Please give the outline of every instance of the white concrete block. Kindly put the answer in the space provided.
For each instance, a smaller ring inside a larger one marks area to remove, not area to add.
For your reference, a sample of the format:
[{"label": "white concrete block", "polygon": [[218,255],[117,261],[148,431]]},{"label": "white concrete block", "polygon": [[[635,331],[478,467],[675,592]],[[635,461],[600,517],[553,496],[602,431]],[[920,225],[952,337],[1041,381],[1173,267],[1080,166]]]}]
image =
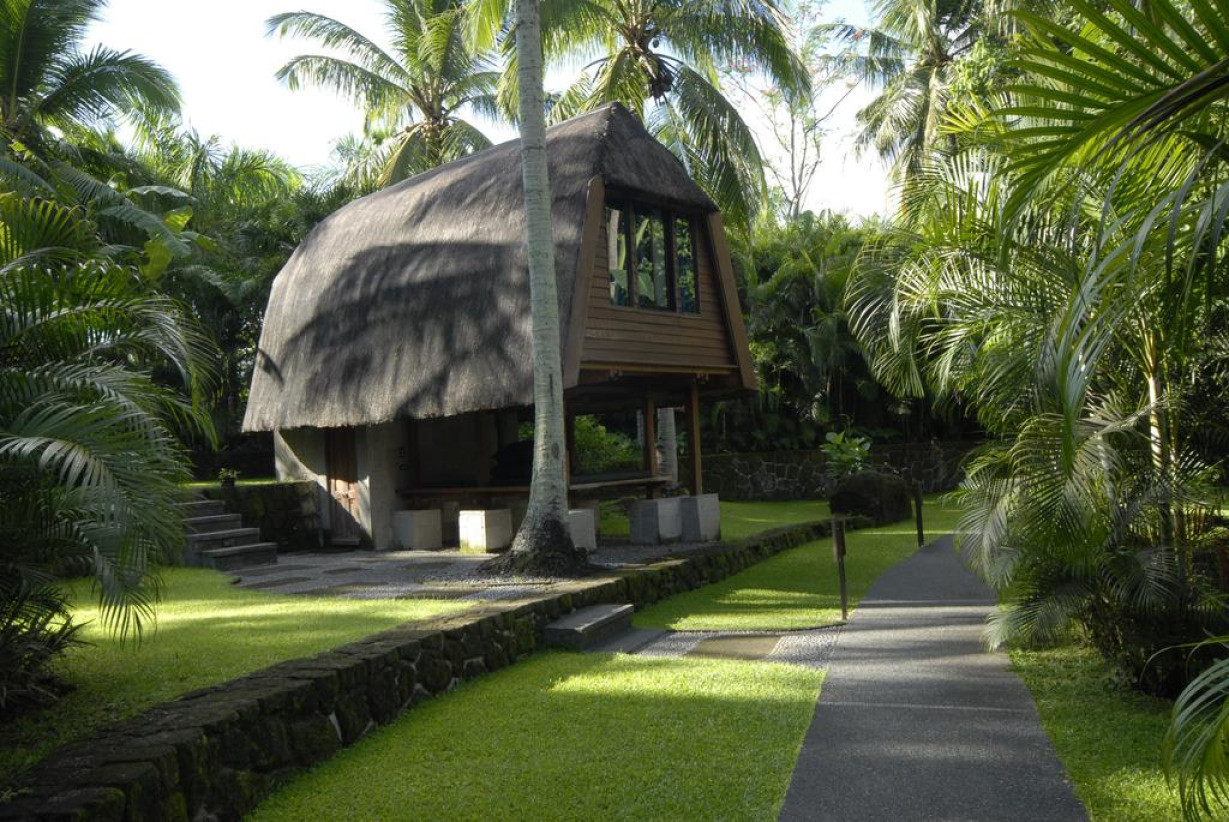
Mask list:
[{"label": "white concrete block", "polygon": [[593,517],[595,537],[601,537],[600,525],[601,521],[601,501],[596,499],[583,499],[576,501],[574,510],[586,510],[591,512]]},{"label": "white concrete block", "polygon": [[698,496],[680,497],[683,540],[687,542],[705,542],[720,540],[720,512],[718,494],[703,494]]},{"label": "white concrete block", "polygon": [[393,544],[394,548],[417,550],[434,550],[442,547],[442,518],[440,509],[427,509],[425,510],[401,511],[394,512],[392,517]]},{"label": "white concrete block", "polygon": [[663,499],[637,500],[632,503],[630,514],[630,529],[631,541],[636,544],[655,544],[676,541],[682,536],[682,528],[679,498],[661,498]]},{"label": "white concrete block", "polygon": [[511,543],[513,535],[510,510],[505,508],[485,510],[461,510],[459,516],[459,532],[460,550],[466,552],[495,552],[508,548]]},{"label": "white concrete block", "polygon": [[596,550],[596,522],[593,510],[586,508],[570,509],[568,515],[570,535],[575,546],[590,552]]}]

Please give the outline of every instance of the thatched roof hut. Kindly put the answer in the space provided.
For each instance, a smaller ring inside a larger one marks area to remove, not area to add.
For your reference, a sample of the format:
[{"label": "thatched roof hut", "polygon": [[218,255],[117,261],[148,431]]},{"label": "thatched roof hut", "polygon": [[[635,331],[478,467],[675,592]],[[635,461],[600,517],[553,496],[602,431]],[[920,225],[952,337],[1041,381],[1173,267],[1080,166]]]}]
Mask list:
[{"label": "thatched roof hut", "polygon": [[[372,425],[395,419],[440,417],[532,403],[531,328],[519,141],[511,141],[417,176],[348,204],[319,224],[304,240],[273,283],[244,425],[246,430]],[[594,180],[607,191],[634,192],[636,197],[698,215],[715,215],[716,205],[689,177],[681,163],[622,106],[614,104],[550,128],[547,133],[562,340],[575,340],[573,309],[591,266],[581,253]],[[573,366],[569,385],[579,379]]]}]

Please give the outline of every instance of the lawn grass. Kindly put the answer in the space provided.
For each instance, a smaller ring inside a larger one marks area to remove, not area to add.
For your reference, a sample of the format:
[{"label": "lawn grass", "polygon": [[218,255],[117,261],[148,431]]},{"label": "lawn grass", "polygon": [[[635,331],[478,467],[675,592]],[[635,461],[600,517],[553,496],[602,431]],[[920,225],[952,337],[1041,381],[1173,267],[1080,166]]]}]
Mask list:
[{"label": "lawn grass", "polygon": [[410,620],[461,610],[474,604],[457,600],[352,600],[279,595],[234,587],[226,575],[207,569],[174,568],[164,571],[165,595],[157,610],[157,628],[147,633],[139,645],[122,644],[100,625],[95,601],[86,582],[74,583],[71,593],[76,621],[89,623],[79,635],[92,644],[74,648],[55,666],[58,673],[77,688],[49,709],[20,717],[16,722],[0,727],[0,785],[9,784],[15,775],[54,749],[105,724],[128,717],[154,705],[198,688],[217,684],[286,659],[312,655]]},{"label": "lawn grass", "polygon": [[1109,667],[1089,648],[1072,645],[1042,650],[1012,650],[1012,665],[1032,692],[1045,729],[1053,743],[1080,800],[1086,805],[1093,822],[1162,822],[1182,819],[1177,790],[1167,785],[1160,764],[1159,747],[1169,721],[1171,702],[1111,688]]},{"label": "lawn grass", "polygon": [[[717,583],[671,597],[636,614],[636,626],[685,630],[794,630],[832,624],[840,620],[839,582],[830,538],[793,548]],[[846,570],[850,603],[854,607],[869,586],[880,574],[917,550],[915,526],[911,520],[878,528],[850,531],[847,536]],[[938,494],[927,498],[923,507],[927,533],[933,536],[952,531],[959,521],[959,510],[943,504]],[[746,513],[748,527],[765,523]]]},{"label": "lawn grass", "polygon": [[[723,540],[741,539],[778,527],[828,518],[830,514],[826,501],[746,502],[720,501]],[[618,502],[603,503],[601,511],[600,532],[604,538],[627,538],[629,534],[629,520]]]},{"label": "lawn grass", "polygon": [[636,657],[553,652],[541,654],[493,676],[481,678],[422,705],[285,786],[255,810],[254,820],[351,819],[382,820],[407,818],[465,820],[526,819],[776,819],[823,679],[820,671],[774,663]]},{"label": "lawn grass", "polygon": [[[279,480],[274,477],[265,477],[263,478],[241,478],[237,479],[235,484],[238,486],[258,486],[278,484]],[[216,488],[220,487],[220,482],[217,478],[208,480],[198,480],[184,483],[182,487],[194,490],[209,488]]]}]

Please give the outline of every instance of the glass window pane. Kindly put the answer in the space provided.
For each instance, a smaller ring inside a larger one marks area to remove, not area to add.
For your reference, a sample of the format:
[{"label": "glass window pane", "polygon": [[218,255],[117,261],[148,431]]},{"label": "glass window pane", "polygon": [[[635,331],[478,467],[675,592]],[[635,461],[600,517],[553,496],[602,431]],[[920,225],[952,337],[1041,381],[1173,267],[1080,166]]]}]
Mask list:
[{"label": "glass window pane", "polygon": [[655,210],[636,214],[635,227],[637,285],[638,305],[643,308],[671,309],[672,305],[669,280],[666,265],[665,225],[661,214]]},{"label": "glass window pane", "polygon": [[627,209],[607,206],[606,212],[607,246],[610,298],[612,305],[629,306],[631,302],[628,267],[627,226]]},{"label": "glass window pane", "polygon": [[691,222],[688,218],[675,218],[674,227],[676,254],[676,274],[678,286],[679,311],[687,313],[699,313],[698,283],[696,274],[695,253]]}]

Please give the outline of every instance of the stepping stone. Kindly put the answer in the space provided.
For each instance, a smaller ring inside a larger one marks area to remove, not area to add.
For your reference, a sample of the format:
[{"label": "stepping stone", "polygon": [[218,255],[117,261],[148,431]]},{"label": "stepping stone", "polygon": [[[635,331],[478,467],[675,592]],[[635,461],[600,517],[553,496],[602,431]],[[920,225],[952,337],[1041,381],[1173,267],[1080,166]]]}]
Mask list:
[{"label": "stepping stone", "polygon": [[630,629],[634,608],[631,604],[600,604],[579,609],[547,625],[543,633],[546,645],[574,650],[587,650]]},{"label": "stepping stone", "polygon": [[771,655],[781,640],[781,636],[771,635],[729,635],[704,639],[685,656],[718,659],[756,661],[763,660]]}]

